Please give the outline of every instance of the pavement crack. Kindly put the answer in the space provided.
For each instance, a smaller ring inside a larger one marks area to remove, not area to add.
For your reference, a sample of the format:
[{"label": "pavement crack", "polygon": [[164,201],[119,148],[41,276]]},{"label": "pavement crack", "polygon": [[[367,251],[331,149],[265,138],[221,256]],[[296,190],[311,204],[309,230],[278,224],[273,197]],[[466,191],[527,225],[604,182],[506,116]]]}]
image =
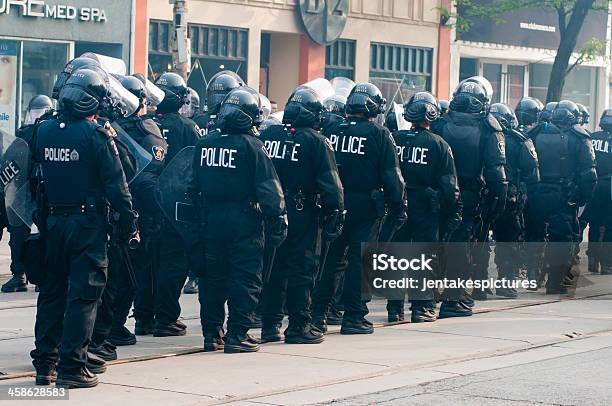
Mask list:
[{"label": "pavement crack", "polygon": [[524,343],[529,345],[533,345],[532,341],[521,339],[506,338],[496,337],[485,336],[479,335],[475,335],[459,333],[455,333],[440,331],[433,331],[416,329],[412,329],[409,331],[414,332],[431,333],[465,337],[474,338],[480,338],[496,340],[505,341],[519,342]]},{"label": "pavement crack", "polygon": [[376,366],[388,368],[392,367],[391,365],[376,363],[357,361],[348,360],[331,358],[297,354],[291,354],[271,352],[266,350],[267,351],[261,351],[267,354],[281,356],[285,356],[303,358],[332,361],[348,363],[353,364],[363,365]]},{"label": "pavement crack", "polygon": [[[507,401],[522,404],[544,405],[549,406],[576,406],[573,404],[551,403],[547,402],[525,399],[518,399],[510,398],[499,396],[490,396],[479,394],[470,393],[469,396],[472,399],[477,398],[491,400]],[[451,393],[463,396],[467,396],[466,393],[449,389],[441,389],[435,393]]]},{"label": "pavement crack", "polygon": [[222,400],[226,398],[221,398],[210,395],[203,394],[190,392],[180,391],[168,389],[156,388],[134,385],[123,384],[107,382],[99,382],[103,385],[107,385],[124,387],[128,388],[148,390],[161,392],[172,393],[176,394],[189,395],[209,398],[215,400]]}]

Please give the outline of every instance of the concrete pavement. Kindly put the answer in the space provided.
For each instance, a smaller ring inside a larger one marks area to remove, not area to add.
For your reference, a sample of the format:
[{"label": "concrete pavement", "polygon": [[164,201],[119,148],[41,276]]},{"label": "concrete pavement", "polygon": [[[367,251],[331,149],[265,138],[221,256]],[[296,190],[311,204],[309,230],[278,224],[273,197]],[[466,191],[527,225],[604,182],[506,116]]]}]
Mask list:
[{"label": "concrete pavement", "polygon": [[[325,343],[315,346],[275,344],[264,345],[259,353],[239,355],[201,352],[202,337],[199,328],[197,299],[194,295],[182,297],[183,318],[188,326],[188,336],[173,338],[140,337],[136,346],[118,348],[121,359],[100,376],[101,384],[95,389],[70,391],[70,405],[198,405],[221,404],[244,405],[295,405],[336,402],[343,404],[518,404],[532,401],[554,404],[595,404],[612,396],[609,378],[612,367],[608,361],[612,356],[612,276],[590,276],[586,287],[578,291],[576,298],[570,300],[524,292],[519,300],[492,300],[477,303],[478,314],[470,318],[444,320],[426,324],[403,324],[382,326],[386,316],[383,300],[371,303],[371,320],[378,324],[375,334],[368,336],[340,336],[336,326],[326,337]],[[9,387],[32,386],[31,367],[28,352],[32,348],[35,293],[29,293],[0,295],[0,394],[6,393]],[[560,390],[574,381],[576,390]],[[41,404],[31,401],[19,401],[18,405]],[[571,372],[577,377],[571,382]]]}]

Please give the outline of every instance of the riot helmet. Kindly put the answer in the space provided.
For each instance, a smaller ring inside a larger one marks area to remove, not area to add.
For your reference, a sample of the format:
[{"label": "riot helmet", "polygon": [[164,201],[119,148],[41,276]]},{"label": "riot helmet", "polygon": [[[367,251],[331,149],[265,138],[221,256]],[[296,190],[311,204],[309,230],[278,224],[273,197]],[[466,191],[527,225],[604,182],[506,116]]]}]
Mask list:
[{"label": "riot helmet", "polygon": [[580,116],[578,124],[583,125],[585,125],[589,124],[590,120],[590,115],[588,109],[582,104],[578,103],[576,104],[580,112]]},{"label": "riot helmet", "polygon": [[269,117],[265,119],[259,128],[260,131],[264,131],[270,127],[278,125],[282,125],[282,121],[277,118],[273,116],[269,116]]},{"label": "riot helmet", "polygon": [[567,100],[561,100],[557,105],[552,113],[551,122],[556,125],[560,127],[569,127],[579,123],[580,115],[580,111],[577,105],[571,101]]},{"label": "riot helmet", "polygon": [[179,112],[183,116],[187,118],[191,118],[195,116],[195,114],[199,111],[200,103],[200,98],[198,93],[192,88],[188,86],[189,97],[185,104],[181,108]]},{"label": "riot helmet", "polygon": [[156,106],[160,104],[166,96],[163,90],[162,90],[152,82],[147,79],[142,73],[136,73],[131,75],[141,81],[144,85],[146,93],[146,104],[149,106]]},{"label": "riot helmet", "polygon": [[434,96],[428,92],[416,92],[404,106],[404,117],[407,121],[418,124],[424,121],[431,123],[437,120],[440,116],[440,110],[438,102]]},{"label": "riot helmet", "polygon": [[138,98],[139,102],[139,106],[136,113],[137,113],[144,107],[145,101],[147,97],[147,93],[143,82],[137,78],[133,76],[120,76],[119,80],[122,86],[131,93]]},{"label": "riot helmet", "polygon": [[518,120],[515,114],[509,106],[505,104],[501,103],[496,103],[491,105],[490,110],[490,114],[494,116],[497,120],[501,126],[504,132],[508,132],[518,126]]},{"label": "riot helmet", "polygon": [[467,79],[460,83],[454,93],[451,101],[449,107],[450,110],[458,112],[476,114],[486,114],[490,100],[484,87],[478,82]]},{"label": "riot helmet", "polygon": [[69,77],[77,70],[81,68],[86,67],[96,66],[99,68],[101,68],[98,62],[89,58],[85,57],[79,57],[70,61],[65,65],[63,70],[59,74],[54,84],[52,91],[52,98],[58,100],[60,91],[65,84]]},{"label": "riot helmet", "polygon": [[26,125],[31,125],[35,123],[37,119],[54,108],[53,101],[48,96],[44,95],[35,95],[30,101],[26,110],[26,115],[24,123]]},{"label": "riot helmet", "polygon": [[183,78],[178,74],[170,72],[166,72],[159,77],[155,83],[165,94],[165,96],[161,103],[157,107],[158,111],[162,113],[174,112],[178,112],[181,107],[186,103],[188,96],[188,88]]},{"label": "riot helmet", "polygon": [[254,127],[258,127],[260,123],[257,123],[261,116],[261,110],[259,104],[259,99],[257,95],[244,87],[240,87],[230,92],[221,104],[218,116],[218,124],[221,131],[230,134],[234,134],[249,133]]},{"label": "riot helmet", "polygon": [[97,113],[101,104],[108,96],[108,90],[105,80],[97,73],[88,69],[81,69],[71,75],[62,88],[59,95],[59,99],[63,106],[64,110],[74,117],[85,117],[93,115]]},{"label": "riot helmet", "polygon": [[552,118],[552,114],[556,107],[558,103],[559,102],[551,102],[547,103],[544,109],[540,115],[540,122],[549,123],[550,123]]},{"label": "riot helmet", "polygon": [[493,95],[493,89],[491,83],[485,77],[481,76],[472,76],[460,82],[459,87],[464,83],[478,83],[482,88],[485,92],[486,100],[487,98],[487,104],[491,102]]},{"label": "riot helmet", "polygon": [[438,102],[440,109],[440,115],[443,116],[447,114],[450,106],[450,102],[447,100],[442,99],[438,101]]},{"label": "riot helmet", "polygon": [[206,94],[206,102],[209,114],[213,115],[217,114],[222,103],[227,95],[233,90],[245,85],[242,79],[235,73],[231,71],[221,71],[213,76],[208,83]]},{"label": "riot helmet", "polygon": [[519,102],[516,107],[515,111],[517,120],[520,125],[525,127],[530,126],[538,122],[541,113],[543,109],[542,103],[537,99],[530,97],[523,97]]},{"label": "riot helmet", "polygon": [[362,83],[356,85],[352,90],[347,99],[346,112],[349,116],[362,115],[368,118],[372,118],[377,116],[383,112],[386,102],[378,88],[374,85],[370,83]]},{"label": "riot helmet", "polygon": [[602,114],[599,125],[604,131],[608,132],[612,132],[612,109],[606,109]]},{"label": "riot helmet", "polygon": [[294,127],[299,127],[318,128],[321,123],[321,117],[324,107],[317,95],[313,90],[306,88],[298,88],[290,96],[284,111],[283,124],[288,124]]}]

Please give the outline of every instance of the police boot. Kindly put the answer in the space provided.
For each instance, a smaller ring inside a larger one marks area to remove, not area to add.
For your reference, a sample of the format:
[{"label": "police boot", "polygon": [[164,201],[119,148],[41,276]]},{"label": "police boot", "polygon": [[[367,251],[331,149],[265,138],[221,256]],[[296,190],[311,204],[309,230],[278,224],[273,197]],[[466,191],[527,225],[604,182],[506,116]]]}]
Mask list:
[{"label": "police boot", "polygon": [[183,336],[186,335],[186,326],[182,322],[176,321],[169,324],[160,324],[156,323],[153,332],[153,337],[158,337]]},{"label": "police boot", "polygon": [[433,322],[437,320],[435,309],[435,302],[421,301],[412,301],[411,304],[411,323]]},{"label": "police boot", "polygon": [[347,318],[345,314],[340,331],[342,335],[368,334],[372,334],[374,331],[373,324],[369,321],[364,318],[357,319]]},{"label": "police boot", "polygon": [[338,306],[332,303],[329,310],[327,314],[326,321],[328,325],[341,325],[343,316],[342,310],[339,309]]},{"label": "police boot", "polygon": [[390,323],[404,321],[405,316],[404,313],[404,300],[388,300],[386,308],[388,313],[388,322]]},{"label": "police boot", "polygon": [[324,334],[318,329],[313,327],[310,323],[297,325],[291,325],[291,322],[289,326],[284,332],[286,344],[318,344],[324,342]]},{"label": "police boot", "polygon": [[57,378],[56,387],[60,387],[69,389],[78,388],[89,388],[97,386],[99,382],[97,376],[90,371],[85,367],[77,371],[71,372],[59,372]]},{"label": "police boot", "polygon": [[117,359],[117,355],[116,348],[113,344],[107,341],[105,341],[99,345],[91,344],[88,349],[88,352],[93,354],[106,361],[112,361]]},{"label": "police boot", "polygon": [[463,317],[472,316],[472,309],[467,304],[461,301],[448,300],[450,301],[443,301],[441,307],[440,306],[439,318]]},{"label": "police boot", "polygon": [[4,284],[2,286],[0,290],[4,293],[24,292],[27,291],[27,282],[25,274],[23,275],[14,275]]},{"label": "police boot", "polygon": [[259,351],[260,347],[259,342],[248,334],[239,335],[233,334],[227,336],[225,342],[224,349],[224,353],[246,353],[255,352]]},{"label": "police boot", "polygon": [[36,372],[35,383],[36,385],[45,386],[52,384],[51,383],[56,381],[57,377],[56,366],[54,365],[48,365],[46,366],[41,366],[36,368]]},{"label": "police boot", "polygon": [[198,278],[193,277],[189,277],[183,289],[183,293],[186,294],[196,294],[199,292],[198,279]]},{"label": "police boot", "polygon": [[261,343],[267,343],[278,342],[283,339],[280,329],[281,326],[278,323],[273,325],[263,325],[261,333]]},{"label": "police boot", "polygon": [[119,327],[115,327],[112,329],[108,339],[113,345],[118,346],[124,346],[135,345],[137,341],[135,334],[131,333],[124,325]]},{"label": "police boot", "polygon": [[312,316],[312,320],[311,324],[317,329],[323,333],[325,334],[327,332],[326,311],[322,311],[314,309]]},{"label": "police boot", "polygon": [[591,255],[589,256],[588,257],[588,271],[593,274],[599,274],[600,270],[599,269],[599,262],[595,256]]},{"label": "police boot", "polygon": [[225,335],[223,330],[213,332],[208,332],[204,334],[204,352],[210,352],[219,351],[224,349],[225,339]]},{"label": "police boot", "polygon": [[94,354],[89,351],[87,355],[86,368],[94,374],[100,374],[105,373],[107,369],[105,360]]},{"label": "police boot", "polygon": [[611,275],[612,273],[612,266],[608,265],[602,265],[601,268],[600,274],[603,275]]},{"label": "police boot", "polygon": [[154,322],[151,320],[141,320],[137,319],[135,323],[135,335],[140,336],[149,335],[153,334],[154,326]]},{"label": "police boot", "polygon": [[[511,299],[514,299],[518,297],[518,293],[516,289],[512,285],[516,278],[510,277],[511,278],[502,277],[500,282],[502,283],[501,287],[497,288],[495,294],[499,296]],[[507,284],[507,287],[503,287],[503,284]]]}]

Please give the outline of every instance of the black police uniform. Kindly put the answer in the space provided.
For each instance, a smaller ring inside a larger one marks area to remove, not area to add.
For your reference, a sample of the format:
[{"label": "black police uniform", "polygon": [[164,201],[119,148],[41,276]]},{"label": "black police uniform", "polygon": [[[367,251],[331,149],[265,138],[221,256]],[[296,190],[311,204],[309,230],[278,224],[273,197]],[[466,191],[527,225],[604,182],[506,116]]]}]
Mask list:
[{"label": "black police uniform", "polygon": [[276,218],[285,212],[285,202],[278,177],[261,141],[248,134],[223,134],[216,132],[197,141],[193,163],[194,173],[190,186],[195,195],[200,194],[205,206],[202,214],[205,226],[204,235],[206,250],[206,273],[200,284],[201,321],[204,334],[221,334],[225,315],[224,304],[228,299],[229,315],[227,322],[228,336],[244,338],[251,324],[251,315],[257,305],[262,283],[262,264],[264,244],[263,223],[264,218]]},{"label": "black police uniform", "polygon": [[217,115],[212,115],[207,112],[199,112],[191,118],[196,124],[200,130],[201,136],[205,136],[216,128]]},{"label": "black police uniform", "polygon": [[588,133],[577,125],[564,129],[552,124],[536,127],[528,133],[535,145],[539,162],[541,181],[529,199],[526,212],[526,242],[549,242],[546,246],[542,263],[541,251],[532,246],[529,250],[528,273],[529,279],[537,279],[541,265],[548,275],[547,293],[560,293],[564,291],[564,279],[567,283],[572,261],[575,236],[574,231],[578,223],[576,207],[586,204],[591,199],[597,180],[594,150]]},{"label": "black police uniform", "polygon": [[[156,326],[169,326],[177,322],[181,312],[179,298],[190,268],[189,260],[184,243],[172,225],[164,221],[161,232],[161,243],[160,247],[158,276],[156,286],[154,311]],[[159,127],[168,147],[165,159],[166,164],[171,162],[175,155],[187,146],[194,146],[200,137],[199,129],[193,121],[182,116],[177,112],[158,114],[153,119]],[[147,309],[143,308],[137,311],[147,312]]]},{"label": "black police uniform", "polygon": [[[518,275],[518,271],[524,256],[521,250],[521,243],[524,239],[524,215],[523,211],[526,203],[540,179],[537,154],[532,141],[514,129],[510,129],[504,132],[506,149],[506,162],[505,169],[509,184],[505,210],[495,221],[493,225],[494,236],[497,243],[495,249],[495,260],[499,279],[514,280]],[[515,289],[497,289],[497,294],[512,297],[516,297]]]},{"label": "black police uniform", "polygon": [[[394,242],[413,242],[417,243],[432,242],[431,252],[436,252],[436,245],[441,238],[440,233],[440,210],[444,211],[444,217],[458,224],[461,217],[462,207],[454,159],[450,146],[439,136],[424,128],[416,128],[411,130],[398,131],[393,134],[396,143],[400,167],[406,183],[406,194],[409,210],[408,221],[395,235]],[[414,311],[426,308],[430,309],[435,308],[435,301],[433,291],[421,292],[421,287],[415,290],[409,290],[408,294]],[[389,301],[387,308],[390,313],[397,312],[400,316],[403,312],[403,301]],[[414,276],[419,280],[434,278],[438,275],[427,274]]]},{"label": "black police uniform", "polygon": [[[108,283],[98,310],[92,341],[94,345],[101,346],[107,338],[112,343],[118,345],[132,344],[136,341],[127,336],[124,327],[135,296],[139,302],[135,307],[139,311],[146,309],[148,313],[137,313],[138,320],[150,320],[149,329],[152,327],[154,290],[159,260],[159,234],[163,217],[159,199],[158,178],[163,168],[167,146],[158,127],[151,119],[134,116],[118,119],[114,125],[119,126],[145,150],[154,157],[144,170],[131,182],[130,187],[134,206],[139,215],[140,245],[132,250],[121,249],[120,243],[125,245],[125,241],[112,241],[109,257],[110,261]],[[140,334],[145,326],[139,325]]]},{"label": "black police uniform", "polygon": [[330,134],[330,141],[334,150],[343,187],[347,214],[342,234],[331,245],[320,283],[313,297],[313,313],[315,318],[322,319],[329,309],[334,289],[334,283],[337,265],[344,257],[348,247],[348,265],[346,269],[342,299],[344,306],[344,322],[363,323],[368,312],[366,301],[362,298],[361,251],[361,244],[368,241],[373,242],[377,241],[385,211],[385,203],[392,212],[405,210],[404,191],[404,181],[400,173],[394,140],[387,129],[365,118],[356,120],[352,118],[335,128],[339,131]]},{"label": "black police uniform", "polygon": [[262,295],[262,314],[263,328],[280,327],[283,317],[283,286],[286,282],[286,296],[290,327],[297,329],[302,328],[311,322],[310,308],[311,292],[314,285],[316,262],[318,224],[321,219],[317,204],[321,204],[323,213],[329,213],[335,210],[344,211],[343,193],[334,154],[329,141],[312,128],[292,128],[288,126],[278,125],[270,127],[261,133],[260,138],[273,162],[281,182],[287,205],[288,219],[290,226],[287,238],[277,250],[269,284],[265,288]]},{"label": "black police uniform", "polygon": [[60,119],[43,122],[38,131],[34,157],[41,165],[43,173],[48,215],[44,228],[46,235],[46,260],[49,266],[45,279],[41,282],[37,305],[35,350],[31,353],[37,371],[52,370],[59,357],[59,373],[79,374],[87,361],[87,351],[94,324],[97,303],[101,296],[107,280],[107,203],[119,213],[124,233],[131,234],[135,229],[135,216],[132,211],[131,198],[115,144],[112,132],[96,123],[84,119],[73,121]]},{"label": "black police uniform", "polygon": [[[502,207],[506,199],[507,183],[504,166],[506,160],[504,139],[500,125],[493,116],[450,110],[444,119],[443,138],[450,146],[454,155],[463,206],[463,220],[450,238],[450,242],[470,242],[476,240],[482,226],[481,213],[483,202],[482,196],[486,187],[493,206]],[[449,251],[449,265],[446,270],[446,278],[468,280],[473,267],[478,266],[478,252],[473,252],[468,245],[453,244],[453,249]],[[443,296],[445,300],[458,301],[463,299],[465,292],[461,289],[449,289],[444,290]],[[474,275],[478,278],[484,275]]]},{"label": "black police uniform", "polygon": [[[608,274],[612,273],[612,254],[607,243],[612,242],[612,194],[611,190],[612,174],[612,134],[609,127],[591,134],[596,159],[598,182],[592,200],[588,203],[582,216],[589,225],[588,240],[589,238],[588,249],[589,271],[595,273]],[[603,128],[605,125],[600,124]]]}]

